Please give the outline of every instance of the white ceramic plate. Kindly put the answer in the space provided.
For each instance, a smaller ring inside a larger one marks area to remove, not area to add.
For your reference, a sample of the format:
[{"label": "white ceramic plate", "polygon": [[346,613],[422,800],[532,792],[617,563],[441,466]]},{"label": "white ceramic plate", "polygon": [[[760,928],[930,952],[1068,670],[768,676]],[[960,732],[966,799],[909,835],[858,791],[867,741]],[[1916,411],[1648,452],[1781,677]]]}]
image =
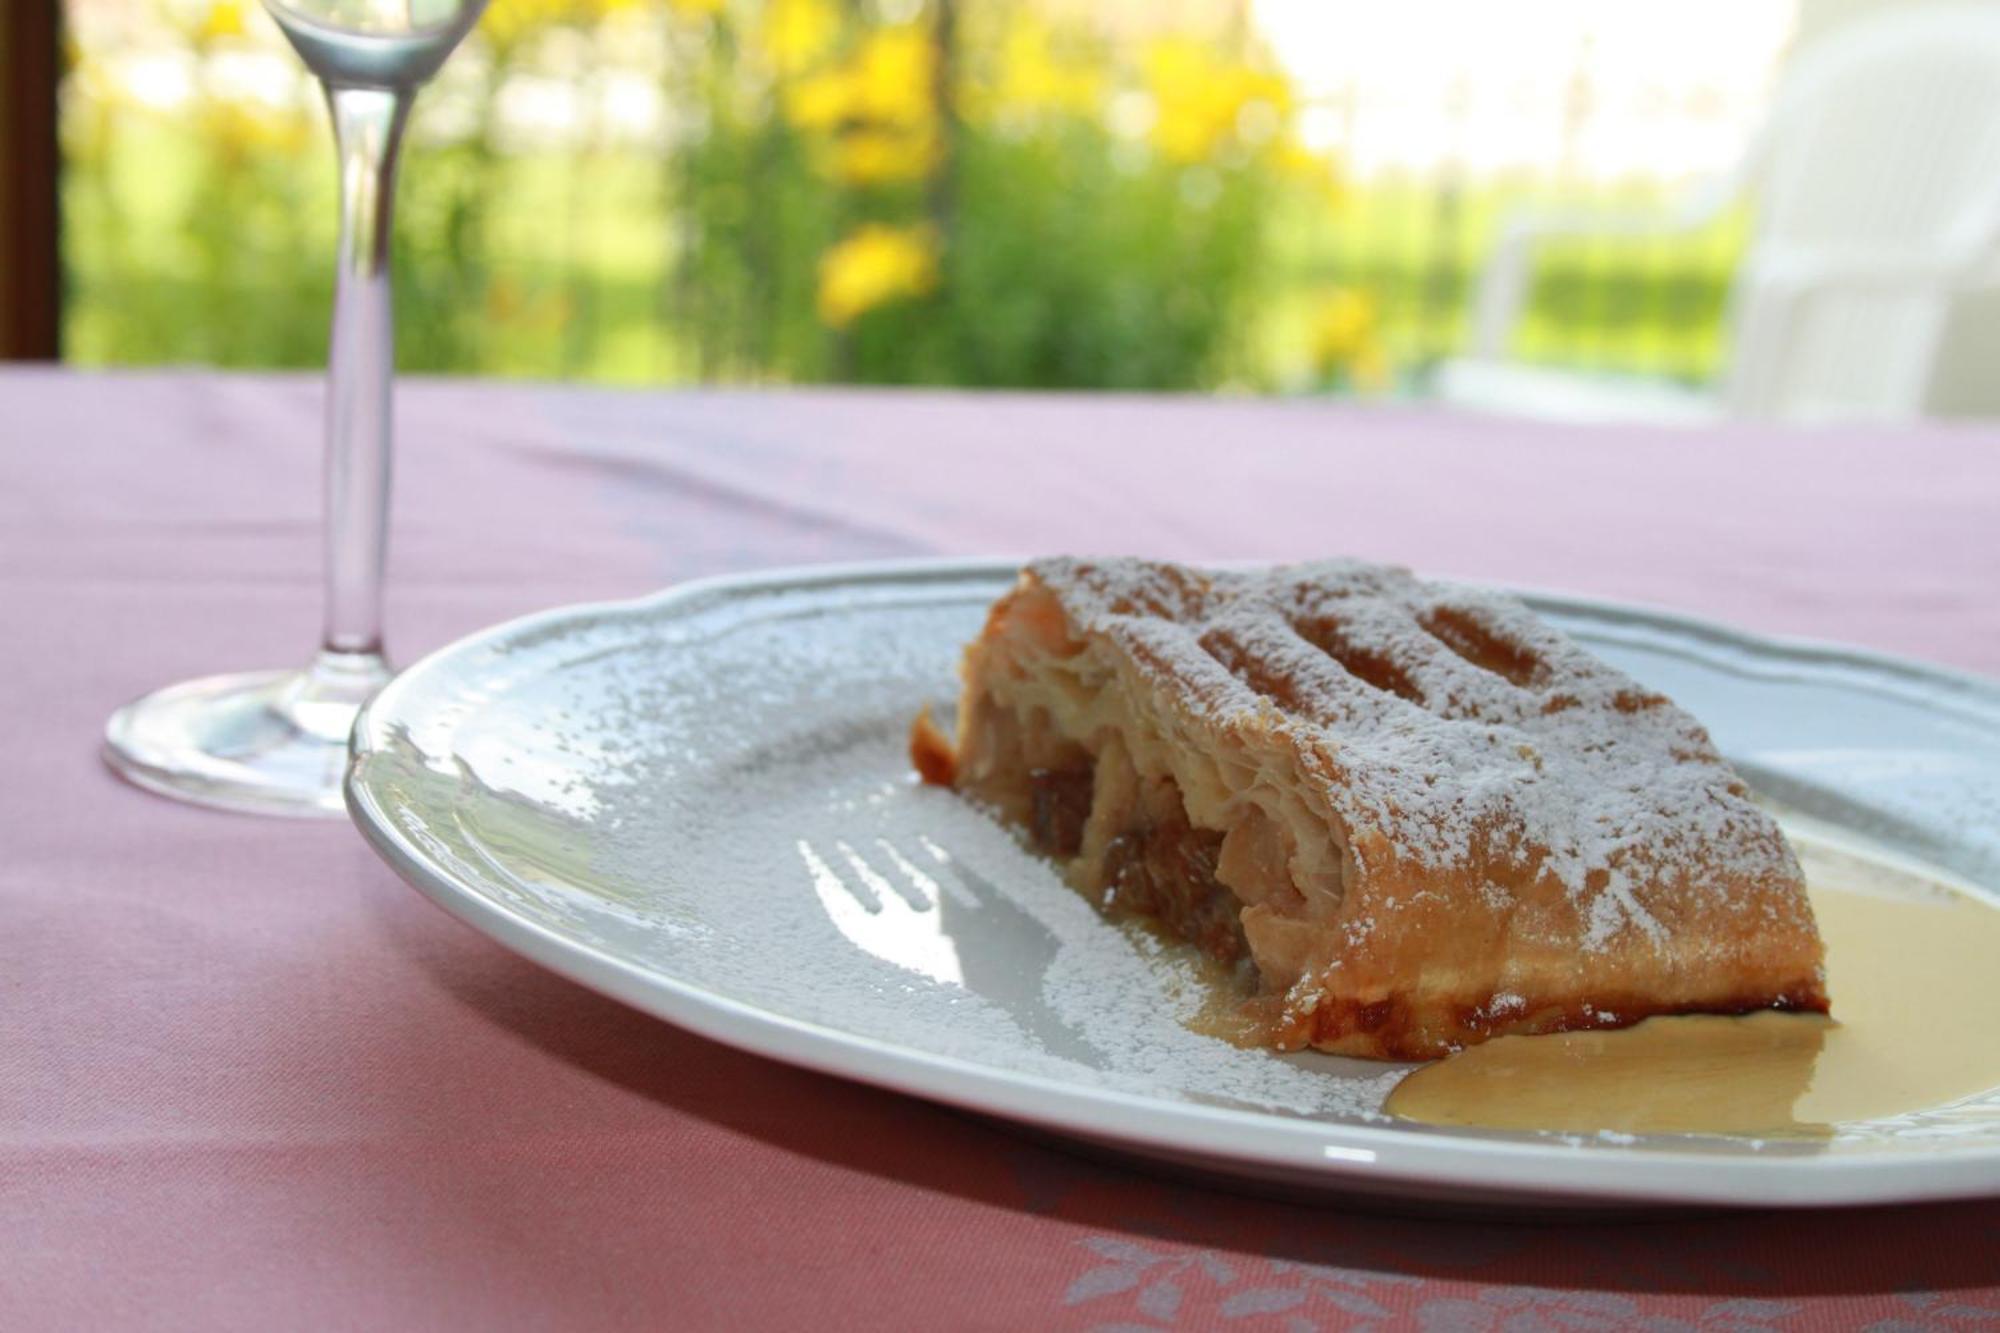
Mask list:
[{"label": "white ceramic plate", "polygon": [[[450,912],[530,959],[645,1011],[743,1049],[1243,1183],[1478,1206],[1805,1205],[1928,1200],[2000,1193],[2000,1097],[1842,1130],[1814,1143],[1665,1135],[1620,1140],[1425,1128],[1382,1118],[1379,1103],[1401,1068],[1322,1056],[1244,1052],[1188,1031],[1174,1015],[1196,1001],[1177,964],[1144,939],[1105,922],[996,825],[909,775],[903,738],[920,703],[950,708],[958,654],[1014,567],[988,562],[827,568],[703,582],[640,601],[560,609],[487,630],[427,658],[386,689],[358,721],[349,805],[360,828],[399,872]],[[1530,596],[1534,606],[1598,652],[1695,711],[1753,784],[1790,807],[1990,890],[2000,878],[2000,685],[1847,649],[1771,640],[1675,616],[1565,597]]]}]

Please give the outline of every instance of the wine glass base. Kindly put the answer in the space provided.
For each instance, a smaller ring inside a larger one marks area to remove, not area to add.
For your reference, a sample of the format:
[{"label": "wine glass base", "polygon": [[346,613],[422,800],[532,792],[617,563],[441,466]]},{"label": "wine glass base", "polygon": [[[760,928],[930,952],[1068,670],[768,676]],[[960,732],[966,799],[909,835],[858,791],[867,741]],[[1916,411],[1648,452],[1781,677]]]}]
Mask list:
[{"label": "wine glass base", "polygon": [[317,817],[345,817],[342,787],[349,751],[348,736],[359,707],[390,678],[386,664],[375,655],[323,653],[307,670],[241,673],[203,678],[177,684],[140,698],[115,712],[107,723],[103,755],[108,765],[123,778],[146,790],[190,803],[248,813]]}]

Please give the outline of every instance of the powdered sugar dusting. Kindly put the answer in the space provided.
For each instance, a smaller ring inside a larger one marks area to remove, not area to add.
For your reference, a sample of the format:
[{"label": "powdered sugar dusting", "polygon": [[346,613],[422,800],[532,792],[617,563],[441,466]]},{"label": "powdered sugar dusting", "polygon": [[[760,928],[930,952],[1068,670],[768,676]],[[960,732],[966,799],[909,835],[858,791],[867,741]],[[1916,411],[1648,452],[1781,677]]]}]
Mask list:
[{"label": "powdered sugar dusting", "polygon": [[1249,729],[1286,735],[1311,756],[1329,806],[1349,831],[1426,870],[1511,860],[1529,878],[1552,874],[1576,902],[1586,949],[1601,949],[1630,930],[1656,942],[1664,937],[1654,897],[1719,892],[1725,883],[1761,882],[1804,902],[1796,862],[1774,823],[1757,808],[1694,718],[1580,648],[1510,596],[1417,579],[1402,569],[1339,561],[1252,572],[1205,573],[1138,560],[1060,560],[1035,562],[1029,572],[1054,592],[1077,630],[1116,641],[1171,695],[1192,702],[1196,723],[1224,733]]},{"label": "powdered sugar dusting", "polygon": [[[1403,1067],[1236,1050],[1179,1025],[1200,994],[1173,957],[1106,924],[1000,827],[947,794],[914,787],[900,742],[914,702],[947,700],[955,661],[1000,585],[991,575],[956,573],[816,586],[795,581],[601,613],[584,610],[453,653],[404,679],[365,756],[359,788],[436,874],[565,943],[586,945],[658,983],[885,1044],[996,1069],[1125,1090],[1157,1101],[1242,1106],[1328,1119],[1372,1118]],[[1982,1103],[1890,1123],[1875,1136],[1899,1149],[1992,1140],[1993,1112]],[[1867,790],[1876,796],[1951,793],[1899,770]],[[1719,691],[1742,679],[1725,660],[1711,670]],[[1527,1001],[1505,989],[1488,1002],[1509,1013]],[[1674,660],[1698,660],[1703,642],[1684,638]],[[1835,1150],[1863,1133],[1844,1127]]]},{"label": "powdered sugar dusting", "polygon": [[576,928],[613,947],[648,920],[647,904],[671,904],[675,918],[703,923],[703,935],[672,954],[675,975],[738,1001],[904,1047],[993,1067],[1140,1094],[1293,1115],[1372,1119],[1406,1066],[1241,1049],[1187,1028],[1207,995],[1191,958],[1109,922],[992,818],[948,792],[920,785],[909,771],[904,735],[915,704],[949,688],[951,655],[976,626],[980,608],[970,602],[953,608],[857,609],[827,635],[811,620],[774,615],[736,621],[692,650],[606,656],[590,665],[596,702],[522,701],[509,722],[564,712],[565,746],[589,772],[588,882],[632,888],[626,901],[562,905]]}]

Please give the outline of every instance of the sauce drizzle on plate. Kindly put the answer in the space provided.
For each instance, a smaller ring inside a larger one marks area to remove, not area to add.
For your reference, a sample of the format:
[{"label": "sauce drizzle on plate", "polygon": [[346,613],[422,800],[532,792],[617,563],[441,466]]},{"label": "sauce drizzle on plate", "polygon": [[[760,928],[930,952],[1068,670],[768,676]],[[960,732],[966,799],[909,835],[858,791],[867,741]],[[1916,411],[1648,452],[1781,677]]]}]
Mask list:
[{"label": "sauce drizzle on plate", "polygon": [[1767,1011],[1738,1017],[1703,1015],[1654,1018],[1623,1030],[1501,1037],[1416,1070],[1393,1091],[1385,1108],[1394,1115],[1431,1124],[1584,1133],[1694,1132],[1803,1137],[1826,1137],[1841,1123],[1877,1119],[1935,1107],[2000,1087],[2000,908],[1918,867],[1789,825],[1826,947],[1832,1018]]}]

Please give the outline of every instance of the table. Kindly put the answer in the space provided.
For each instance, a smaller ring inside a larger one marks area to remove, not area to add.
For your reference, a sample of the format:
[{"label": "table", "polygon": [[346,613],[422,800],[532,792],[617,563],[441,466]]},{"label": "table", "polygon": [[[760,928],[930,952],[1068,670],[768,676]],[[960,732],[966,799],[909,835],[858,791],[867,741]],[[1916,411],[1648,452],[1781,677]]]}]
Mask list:
[{"label": "table", "polygon": [[[318,619],[318,385],[311,378],[11,371],[0,375],[0,675],[8,694],[0,921],[0,1322],[11,1328],[1182,1327],[1586,1328],[1650,1319],[1657,1328],[1953,1325],[2000,1321],[2000,1204],[1549,1227],[1390,1218],[1232,1196],[1084,1160],[952,1112],[725,1049],[626,1010],[507,954],[406,889],[345,824],[261,820],[180,807],[119,785],[94,756],[104,715],[129,696],[198,672],[301,662]],[[494,620],[569,601],[635,595],[690,576],[783,563],[916,554],[1128,550],[1187,559],[1353,553],[1452,573],[1658,603],[1771,630],[1829,637],[2000,674],[2000,430],[1568,429],[1314,403],[841,391],[655,393],[419,380],[403,388],[390,604],[392,646],[404,660]]]}]

